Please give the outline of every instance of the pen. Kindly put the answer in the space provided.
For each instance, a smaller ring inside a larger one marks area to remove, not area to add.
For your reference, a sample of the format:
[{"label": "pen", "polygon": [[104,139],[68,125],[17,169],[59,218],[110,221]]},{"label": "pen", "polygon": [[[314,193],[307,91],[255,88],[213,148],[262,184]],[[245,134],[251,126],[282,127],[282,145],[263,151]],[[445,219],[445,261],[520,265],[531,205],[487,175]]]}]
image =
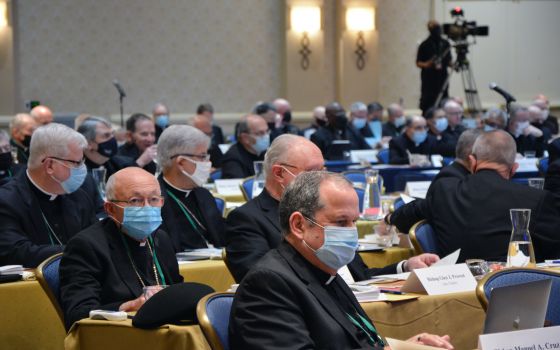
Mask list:
[{"label": "pen", "polygon": [[389,294],[402,295],[406,294],[406,293],[398,291],[388,290],[386,290],[380,289],[380,292],[383,293]]}]

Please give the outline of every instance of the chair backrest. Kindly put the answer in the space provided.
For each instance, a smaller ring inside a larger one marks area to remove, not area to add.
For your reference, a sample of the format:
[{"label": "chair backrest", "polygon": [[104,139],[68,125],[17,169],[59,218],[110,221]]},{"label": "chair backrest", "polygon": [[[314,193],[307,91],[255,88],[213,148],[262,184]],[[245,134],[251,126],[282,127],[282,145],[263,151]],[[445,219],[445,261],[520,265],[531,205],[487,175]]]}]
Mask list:
[{"label": "chair backrest", "polygon": [[240,188],[245,200],[248,201],[252,199],[253,185],[253,183],[255,178],[256,177],[252,176],[244,179],[240,185]]},{"label": "chair backrest", "polygon": [[548,157],[543,157],[545,158],[540,159],[537,166],[540,171],[542,175],[546,174],[548,169],[549,159]]},{"label": "chair backrest", "polygon": [[63,326],[64,324],[64,320],[63,313],[61,308],[60,291],[59,268],[60,261],[62,257],[62,253],[59,253],[48,258],[39,265],[36,270],[36,276],[39,283],[49,298],[55,309]]},{"label": "chair backrest", "polygon": [[214,181],[218,179],[221,179],[222,173],[222,169],[218,169],[210,173],[210,178],[213,182]]},{"label": "chair backrest", "polygon": [[363,202],[365,191],[364,189],[356,187],[354,187],[355,190],[358,196],[359,202],[359,211],[362,212],[363,208]]},{"label": "chair backrest", "polygon": [[342,172],[342,174],[347,180],[351,182],[355,185],[358,184],[363,184],[365,187],[366,179],[364,171],[356,170],[350,170]]},{"label": "chair backrest", "polygon": [[384,149],[386,148],[382,149],[378,152],[377,157],[380,162],[384,164],[389,164],[389,149]]},{"label": "chair backrest", "polygon": [[229,339],[228,332],[230,313],[234,295],[233,293],[213,293],[206,296],[199,301],[197,305],[197,317],[201,328],[212,350],[229,350]]},{"label": "chair backrest", "polygon": [[393,205],[394,210],[396,210],[403,206],[405,204],[404,200],[400,197],[398,197],[398,198],[394,200]]},{"label": "chair backrest", "polygon": [[546,316],[546,320],[551,322],[551,325],[555,326],[560,325],[560,272],[547,269],[523,268],[507,268],[509,269],[500,270],[489,274],[479,281],[477,286],[476,293],[479,300],[484,310],[486,310],[488,305],[488,301],[492,289],[496,287],[500,287],[524,283],[546,279],[552,279],[552,286]]},{"label": "chair backrest", "polygon": [[415,251],[415,255],[426,253],[437,253],[437,242],[434,231],[430,224],[425,220],[421,220],[412,226],[409,232],[409,236]]},{"label": "chair backrest", "polygon": [[224,217],[225,213],[226,206],[226,202],[224,198],[220,197],[215,195],[215,202],[219,212],[221,213],[222,217]]}]

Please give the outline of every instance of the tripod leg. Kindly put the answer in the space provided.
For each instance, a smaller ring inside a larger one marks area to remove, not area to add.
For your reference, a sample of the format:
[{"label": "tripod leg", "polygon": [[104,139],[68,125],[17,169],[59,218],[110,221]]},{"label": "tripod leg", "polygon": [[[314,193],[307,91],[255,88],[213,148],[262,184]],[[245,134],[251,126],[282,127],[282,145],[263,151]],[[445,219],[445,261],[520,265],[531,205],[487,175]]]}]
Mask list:
[{"label": "tripod leg", "polygon": [[470,115],[474,118],[482,109],[481,104],[476,85],[475,79],[469,64],[467,64],[462,67],[461,73],[463,86]]}]

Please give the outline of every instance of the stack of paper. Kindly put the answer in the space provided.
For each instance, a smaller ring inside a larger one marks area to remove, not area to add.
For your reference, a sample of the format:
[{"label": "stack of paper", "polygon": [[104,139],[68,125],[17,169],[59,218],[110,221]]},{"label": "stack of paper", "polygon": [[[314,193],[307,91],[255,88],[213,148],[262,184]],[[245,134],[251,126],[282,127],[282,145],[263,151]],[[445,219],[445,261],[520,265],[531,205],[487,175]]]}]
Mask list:
[{"label": "stack of paper", "polygon": [[177,259],[180,261],[192,261],[196,260],[217,259],[221,259],[222,250],[217,248],[204,248],[200,249],[189,250],[182,252],[176,254]]},{"label": "stack of paper", "polygon": [[353,292],[358,302],[365,302],[380,301],[387,299],[382,295],[377,287],[369,285],[365,286],[364,285],[350,284],[349,287]]},{"label": "stack of paper", "polygon": [[22,275],[23,273],[23,266],[21,265],[6,265],[0,267],[0,275]]}]

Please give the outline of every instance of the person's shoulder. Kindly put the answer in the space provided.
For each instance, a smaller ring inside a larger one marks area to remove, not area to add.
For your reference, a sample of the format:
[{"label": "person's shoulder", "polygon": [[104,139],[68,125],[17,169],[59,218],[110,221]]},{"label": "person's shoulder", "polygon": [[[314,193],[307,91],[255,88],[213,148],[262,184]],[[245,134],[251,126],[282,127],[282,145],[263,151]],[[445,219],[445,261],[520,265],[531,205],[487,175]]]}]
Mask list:
[{"label": "person's shoulder", "polygon": [[100,220],[78,232],[78,233],[69,239],[67,246],[87,244],[92,245],[98,245],[102,244],[107,241],[107,237],[109,233],[110,218],[105,218],[107,219]]},{"label": "person's shoulder", "polygon": [[261,212],[259,205],[257,203],[258,197],[250,200],[239,207],[235,208],[234,210],[230,212],[225,221],[231,222],[232,220],[255,218],[259,216]]}]

